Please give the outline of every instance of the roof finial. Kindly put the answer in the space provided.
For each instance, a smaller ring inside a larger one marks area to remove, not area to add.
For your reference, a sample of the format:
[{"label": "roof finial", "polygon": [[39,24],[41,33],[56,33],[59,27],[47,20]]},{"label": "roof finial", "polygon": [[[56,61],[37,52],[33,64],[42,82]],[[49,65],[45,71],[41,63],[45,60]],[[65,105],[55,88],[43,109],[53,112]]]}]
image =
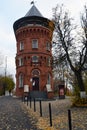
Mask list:
[{"label": "roof finial", "polygon": [[34,0],[30,2],[32,3],[31,4],[35,5],[34,4]]}]

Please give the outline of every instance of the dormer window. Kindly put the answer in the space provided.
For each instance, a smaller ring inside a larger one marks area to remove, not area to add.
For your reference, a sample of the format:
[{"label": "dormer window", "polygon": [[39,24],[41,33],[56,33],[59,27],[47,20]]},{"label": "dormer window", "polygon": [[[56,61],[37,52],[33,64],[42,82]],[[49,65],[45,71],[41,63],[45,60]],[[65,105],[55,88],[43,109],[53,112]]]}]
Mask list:
[{"label": "dormer window", "polygon": [[38,49],[38,40],[37,39],[33,39],[32,42],[32,49]]},{"label": "dormer window", "polygon": [[24,42],[20,42],[20,51],[23,50],[24,50]]}]

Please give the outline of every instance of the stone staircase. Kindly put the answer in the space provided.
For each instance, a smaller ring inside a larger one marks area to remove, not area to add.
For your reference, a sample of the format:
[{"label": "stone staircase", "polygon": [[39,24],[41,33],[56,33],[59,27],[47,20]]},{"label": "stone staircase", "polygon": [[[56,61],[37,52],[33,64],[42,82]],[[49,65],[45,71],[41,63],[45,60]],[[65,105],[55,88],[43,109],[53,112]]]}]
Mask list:
[{"label": "stone staircase", "polygon": [[47,99],[47,92],[39,91],[30,91],[29,93],[29,97],[33,98],[34,100],[34,98],[37,99]]}]

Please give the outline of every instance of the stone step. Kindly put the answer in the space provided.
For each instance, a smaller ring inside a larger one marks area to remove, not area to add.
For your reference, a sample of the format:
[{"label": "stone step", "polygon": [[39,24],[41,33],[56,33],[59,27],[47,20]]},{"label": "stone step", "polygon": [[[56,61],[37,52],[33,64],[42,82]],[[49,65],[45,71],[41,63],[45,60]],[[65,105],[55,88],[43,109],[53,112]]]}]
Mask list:
[{"label": "stone step", "polygon": [[39,91],[31,91],[30,90],[29,95],[31,98],[40,99],[47,99],[47,92]]}]

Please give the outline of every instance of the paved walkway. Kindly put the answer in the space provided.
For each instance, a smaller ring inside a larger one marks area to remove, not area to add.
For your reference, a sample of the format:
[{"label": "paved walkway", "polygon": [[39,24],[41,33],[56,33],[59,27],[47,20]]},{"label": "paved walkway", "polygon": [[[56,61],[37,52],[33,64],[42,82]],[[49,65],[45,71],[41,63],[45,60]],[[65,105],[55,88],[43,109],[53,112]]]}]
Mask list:
[{"label": "paved walkway", "polygon": [[29,116],[28,112],[25,110],[24,109],[22,106],[23,103],[19,100],[11,97],[11,96],[4,96],[0,97],[0,130],[37,130],[37,128],[35,126],[36,119],[35,121],[34,118]]},{"label": "paved walkway", "polygon": [[[59,100],[59,99],[51,101],[42,101],[42,117],[38,116],[40,115],[39,112],[40,114],[39,110],[40,112],[39,107],[40,109],[39,104],[39,103],[40,102],[36,101],[36,112],[33,112],[34,109],[33,108],[34,106],[32,102],[32,108],[31,110],[29,104],[27,107],[27,103],[23,104],[28,108],[29,112],[29,115],[32,115],[34,118],[36,115],[37,121],[38,119],[36,126],[37,124],[38,129],[45,130],[69,130],[68,121],[68,109],[72,110],[71,111],[72,126],[72,130],[87,130],[87,107],[71,107],[71,99],[69,98],[65,98],[67,99],[63,99]],[[49,128],[50,125],[49,120],[49,113],[48,109],[49,107],[49,103],[51,103],[52,113],[52,126],[53,127]]]}]

